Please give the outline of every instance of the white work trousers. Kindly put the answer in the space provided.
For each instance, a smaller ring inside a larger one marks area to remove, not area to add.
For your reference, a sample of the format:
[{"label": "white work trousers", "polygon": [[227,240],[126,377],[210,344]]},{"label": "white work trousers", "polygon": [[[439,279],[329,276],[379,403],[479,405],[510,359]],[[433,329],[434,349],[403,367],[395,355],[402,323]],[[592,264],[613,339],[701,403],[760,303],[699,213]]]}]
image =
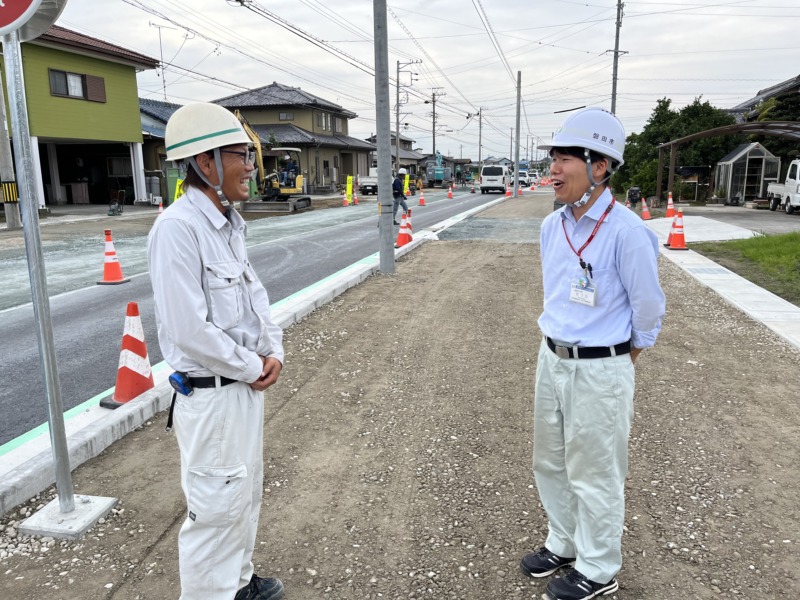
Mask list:
[{"label": "white work trousers", "polygon": [[222,387],[195,390],[191,397],[178,395],[174,413],[175,431],[181,454],[181,483],[186,499],[188,512],[179,534],[179,558],[182,600],[233,600],[237,590],[247,585],[253,573],[252,560],[263,488],[263,440],[264,394],[249,387],[246,383],[238,382]]},{"label": "white work trousers", "polygon": [[628,464],[628,443],[633,414],[634,368],[629,354],[599,359],[561,359],[543,341],[539,350],[535,391],[533,471],[539,495],[547,514],[549,532],[544,546],[561,557],[576,557],[576,569],[593,581],[607,583],[619,572],[622,563],[621,540],[624,523],[624,486]]}]

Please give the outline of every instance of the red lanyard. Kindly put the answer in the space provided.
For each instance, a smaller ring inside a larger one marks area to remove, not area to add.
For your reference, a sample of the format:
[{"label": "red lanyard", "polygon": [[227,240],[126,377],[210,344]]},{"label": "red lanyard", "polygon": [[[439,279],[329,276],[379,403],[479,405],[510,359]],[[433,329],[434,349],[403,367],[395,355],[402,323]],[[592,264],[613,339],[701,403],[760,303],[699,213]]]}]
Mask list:
[{"label": "red lanyard", "polygon": [[609,204],[595,226],[591,234],[585,243],[576,251],[566,231],[564,221],[562,218],[562,227],[566,239],[570,247],[579,259],[580,267],[585,270],[588,268],[590,277],[591,277],[591,266],[584,262],[581,256],[582,253],[593,240],[598,231],[600,226],[612,209],[615,202],[614,197]]}]

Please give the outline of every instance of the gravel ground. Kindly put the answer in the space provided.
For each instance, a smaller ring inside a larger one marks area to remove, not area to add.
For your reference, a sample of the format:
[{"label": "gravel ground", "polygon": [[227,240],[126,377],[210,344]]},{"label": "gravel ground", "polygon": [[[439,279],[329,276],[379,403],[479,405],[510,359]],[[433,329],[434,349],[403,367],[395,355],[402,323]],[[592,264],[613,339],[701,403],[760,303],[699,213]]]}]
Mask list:
[{"label": "gravel ground", "polygon": [[[519,558],[542,543],[547,526],[531,476],[533,381],[539,337],[535,322],[542,303],[536,244],[449,240],[425,244],[398,262],[396,276],[374,276],[286,331],[287,364],[279,383],[267,393],[265,498],[255,556],[258,572],[283,578],[287,600],[336,599],[399,599],[508,600],[540,597],[547,582],[528,580],[518,569]],[[800,354],[767,329],[731,307],[667,261],[661,261],[662,282],[668,297],[668,313],[658,345],[637,361],[636,411],[631,443],[624,562],[617,599],[732,598],[796,598],[799,592],[800,534],[798,483],[796,367]],[[163,414],[74,471],[76,493],[119,497],[119,506],[80,542],[22,538],[16,533],[19,521],[53,497],[52,489],[0,520],[0,597],[20,599],[158,599],[178,597],[176,535],[184,515],[175,438],[163,432]]]}]

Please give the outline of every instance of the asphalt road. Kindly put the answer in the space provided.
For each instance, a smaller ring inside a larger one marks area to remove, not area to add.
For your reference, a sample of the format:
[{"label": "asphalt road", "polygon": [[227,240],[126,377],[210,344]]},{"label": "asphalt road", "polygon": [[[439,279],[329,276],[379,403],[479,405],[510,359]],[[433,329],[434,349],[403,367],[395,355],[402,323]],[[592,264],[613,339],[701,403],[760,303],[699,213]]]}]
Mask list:
[{"label": "asphalt road", "polygon": [[[146,270],[146,238],[138,237],[114,243],[119,256],[124,248],[125,276],[131,276],[131,283],[114,286],[96,286],[97,264],[73,258],[80,253],[55,245],[53,252],[45,254],[53,331],[63,408],[67,410],[107,390],[115,384],[126,306],[130,300],[138,303],[151,365],[163,361],[157,341],[150,280]],[[274,303],[377,251],[376,203],[372,202],[341,210],[324,210],[251,222],[249,226],[249,255]],[[0,374],[0,446],[47,421],[47,405],[25,261],[2,260],[7,284],[0,293],[7,303],[25,304],[0,311]],[[498,195],[485,195],[459,191],[452,200],[445,200],[443,191],[426,194],[426,206],[412,210],[414,230],[419,230],[477,206],[497,199]],[[408,205],[416,206],[418,197],[412,197]],[[98,245],[95,237],[87,243]]]},{"label": "asphalt road", "polygon": [[780,210],[774,212],[764,209],[750,209],[743,207],[723,206],[707,207],[699,206],[684,209],[684,214],[709,218],[762,233],[774,235],[800,231],[800,214],[789,215]]}]

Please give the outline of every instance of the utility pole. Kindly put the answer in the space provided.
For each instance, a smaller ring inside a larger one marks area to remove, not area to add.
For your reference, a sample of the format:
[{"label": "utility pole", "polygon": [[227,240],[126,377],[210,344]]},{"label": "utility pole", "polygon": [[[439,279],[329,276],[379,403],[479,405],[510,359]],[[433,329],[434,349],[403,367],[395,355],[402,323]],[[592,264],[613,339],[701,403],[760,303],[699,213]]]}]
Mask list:
[{"label": "utility pole", "polygon": [[379,267],[382,273],[395,274],[395,259],[393,242],[391,177],[390,109],[388,50],[387,0],[373,0],[375,79],[376,127],[378,170],[379,234]]},{"label": "utility pole", "polygon": [[432,153],[435,157],[436,153],[436,101],[437,97],[445,96],[445,92],[437,92],[437,90],[441,88],[435,88],[432,92],[432,98],[430,101],[426,100],[425,102],[426,104],[431,103],[433,108],[432,131],[432,141],[433,149]]},{"label": "utility pole", "polygon": [[[400,165],[400,86],[401,88],[400,79],[401,68],[413,64],[421,63],[420,59],[408,62],[404,63],[397,61],[396,88],[396,109],[395,154],[395,174],[399,173]],[[412,73],[411,84],[415,81],[414,77],[415,73]]]},{"label": "utility pole", "polygon": [[617,7],[616,33],[615,38],[615,45],[613,62],[612,83],[611,110],[612,115],[616,113],[617,78],[618,74],[619,44],[622,21],[624,3],[620,0],[618,0]]},{"label": "utility pole", "polygon": [[519,179],[518,175],[519,171],[519,160],[520,146],[519,142],[520,136],[520,123],[521,101],[521,71],[517,71],[517,94],[516,117],[516,133],[517,143],[515,147],[515,156],[514,160],[515,168],[514,186],[513,197],[517,197],[519,190]]}]

